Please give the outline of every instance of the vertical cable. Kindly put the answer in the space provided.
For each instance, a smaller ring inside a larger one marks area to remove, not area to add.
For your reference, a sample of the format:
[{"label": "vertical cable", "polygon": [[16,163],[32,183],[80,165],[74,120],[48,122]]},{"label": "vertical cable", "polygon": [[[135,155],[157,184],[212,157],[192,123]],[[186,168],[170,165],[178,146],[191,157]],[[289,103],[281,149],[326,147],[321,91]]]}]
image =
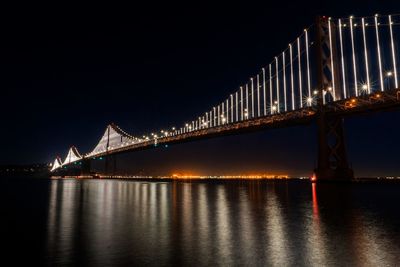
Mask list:
[{"label": "vertical cable", "polygon": [[260,91],[259,78],[259,74],[257,74],[257,114],[259,118],[260,116]]},{"label": "vertical cable", "polygon": [[[307,72],[307,76],[308,94],[308,98],[312,97],[311,96],[311,85],[310,70],[309,53],[309,47],[308,36],[308,32],[306,28],[305,30],[305,34],[306,50],[306,54]],[[311,103],[310,104],[311,106]]]},{"label": "vertical cable", "polygon": [[379,74],[380,79],[381,91],[385,90],[384,89],[384,85],[382,69],[381,53],[380,46],[379,30],[378,27],[378,16],[376,13],[375,18],[375,28],[376,32],[377,50],[378,56]]},{"label": "vertical cable", "polygon": [[353,22],[353,16],[350,16],[349,22],[350,24],[351,42],[352,50],[353,70],[354,84],[355,92],[355,96],[358,96],[358,91],[357,82],[358,84],[357,76],[356,59],[355,48],[354,39]]},{"label": "vertical cable", "polygon": [[284,104],[285,112],[287,111],[287,107],[286,94],[287,94],[286,89],[286,69],[285,56],[285,52],[284,50],[282,59],[283,63],[282,65],[283,67],[283,79],[284,95]]},{"label": "vertical cable", "polygon": [[249,95],[248,88],[248,84],[246,84],[246,105],[245,114],[248,114],[244,117],[247,117],[244,119],[248,119],[249,115],[248,117],[249,111]]},{"label": "vertical cable", "polygon": [[336,101],[336,95],[335,78],[335,70],[334,66],[333,49],[332,33],[331,24],[331,19],[330,17],[328,21],[329,35],[330,53],[331,72],[332,76],[332,86],[333,100]]},{"label": "vertical cable", "polygon": [[243,88],[244,87],[240,86],[240,96],[241,112],[241,121],[243,121]]},{"label": "vertical cable", "polygon": [[237,90],[235,94],[236,102],[236,107],[235,105],[236,113],[235,111],[236,115],[236,122],[238,122],[238,93]]},{"label": "vertical cable", "polygon": [[395,81],[395,88],[398,89],[399,89],[398,82],[397,67],[395,54],[395,50],[394,41],[392,25],[393,25],[392,17],[393,16],[389,15],[389,26],[391,42],[391,46],[392,58],[393,69]]},{"label": "vertical cable", "polygon": [[226,122],[225,115],[225,106],[223,101],[221,104],[221,124],[224,124]]},{"label": "vertical cable", "polygon": [[344,99],[348,98],[347,97],[346,82],[345,69],[344,52],[343,45],[342,28],[342,24],[341,19],[338,20],[339,26],[339,37],[340,41],[341,59],[342,74],[343,84],[343,89]]},{"label": "vertical cable", "polygon": [[266,79],[265,68],[262,68],[263,78],[263,100],[264,116],[268,115],[267,114],[266,97]]},{"label": "vertical cable", "polygon": [[225,108],[226,106],[225,121],[227,123],[229,123],[229,102],[227,98],[226,103]]},{"label": "vertical cable", "polygon": [[229,122],[233,123],[234,121],[234,111],[233,109],[234,105],[233,100],[234,102],[233,97],[233,95],[232,94],[230,95],[231,101],[231,109],[230,107],[231,113],[230,112],[231,116],[231,121]]},{"label": "vertical cable", "polygon": [[269,64],[269,76],[270,92],[270,114],[273,114],[273,109],[272,111],[273,105],[273,100],[272,85],[272,71],[271,64]]},{"label": "vertical cable", "polygon": [[227,99],[226,102],[226,123],[229,123],[229,99]]},{"label": "vertical cable", "polygon": [[254,118],[254,111],[255,113],[254,108],[254,81],[253,77],[250,78],[251,82],[251,103],[252,109],[250,110],[252,110],[251,114],[251,118]]},{"label": "vertical cable", "polygon": [[363,35],[364,51],[365,63],[365,67],[367,83],[367,93],[370,94],[370,85],[369,68],[368,53],[366,37],[365,24],[365,20],[366,19],[362,18],[362,29]]},{"label": "vertical cable", "polygon": [[213,122],[214,120],[213,126],[215,127],[216,126],[217,118],[216,109],[217,108],[213,107]]},{"label": "vertical cable", "polygon": [[218,126],[220,126],[221,122],[220,118],[221,118],[220,106],[219,104],[217,109],[218,111],[217,118]]},{"label": "vertical cable", "polygon": [[295,108],[295,104],[294,89],[294,81],[293,64],[293,51],[292,46],[293,45],[289,44],[290,56],[290,66],[291,84],[291,94],[292,106],[292,110],[296,109]]},{"label": "vertical cable", "polygon": [[277,111],[279,114],[280,110],[280,102],[279,95],[280,97],[279,88],[279,72],[278,68],[279,68],[278,62],[278,58],[276,57],[275,56],[276,74],[276,84],[277,100]]},{"label": "vertical cable", "polygon": [[299,85],[300,103],[300,108],[304,107],[303,106],[302,86],[302,76],[301,63],[301,59],[300,42],[300,38],[301,37],[297,38],[298,57],[299,77]]}]

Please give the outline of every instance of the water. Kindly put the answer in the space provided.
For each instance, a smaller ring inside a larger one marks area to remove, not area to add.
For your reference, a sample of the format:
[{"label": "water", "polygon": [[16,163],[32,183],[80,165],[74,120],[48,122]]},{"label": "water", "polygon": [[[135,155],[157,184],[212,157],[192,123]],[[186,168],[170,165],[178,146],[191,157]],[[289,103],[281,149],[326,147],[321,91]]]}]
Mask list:
[{"label": "water", "polygon": [[38,263],[45,266],[124,266],[128,265],[143,266],[176,266],[180,265],[203,266],[334,266],[379,266],[400,264],[400,184],[313,185],[303,181],[255,182],[142,182],[115,180],[4,180],[0,181],[1,205],[2,243],[7,245],[2,250],[2,260],[12,260],[15,266],[21,262]]}]

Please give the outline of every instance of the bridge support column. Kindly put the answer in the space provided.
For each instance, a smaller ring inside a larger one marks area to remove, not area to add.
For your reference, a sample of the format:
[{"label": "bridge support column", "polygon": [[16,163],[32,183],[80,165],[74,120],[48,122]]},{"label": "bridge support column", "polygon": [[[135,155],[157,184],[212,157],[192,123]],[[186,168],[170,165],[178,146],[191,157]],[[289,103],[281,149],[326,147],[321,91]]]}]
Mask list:
[{"label": "bridge support column", "polygon": [[[340,83],[334,83],[334,80],[339,81],[340,77],[339,65],[336,59],[338,58],[336,46],[335,33],[335,28],[332,21],[325,17],[317,17],[316,24],[317,33],[316,40],[317,75],[318,81],[318,102],[317,106],[318,118],[317,124],[318,128],[318,162],[312,180],[329,181],[350,180],[354,178],[353,170],[349,166],[345,147],[343,125],[343,118],[339,117],[330,117],[326,116],[326,106],[324,102],[325,95],[331,95],[334,100],[341,99],[340,91],[341,93]],[[329,39],[329,32],[332,32],[332,40]]]},{"label": "bridge support column", "polygon": [[105,161],[105,175],[108,176],[115,176],[117,171],[117,164],[116,155],[107,155]]},{"label": "bridge support column", "polygon": [[343,122],[343,118],[326,118],[323,113],[322,113],[318,119],[318,160],[317,167],[314,171],[314,175],[313,179],[319,181],[346,181],[351,180],[355,177],[353,171],[349,166],[346,151],[344,137]]},{"label": "bridge support column", "polygon": [[117,160],[116,155],[113,155],[111,156],[112,160],[112,166],[113,164],[112,172],[112,176],[115,176],[117,172]]},{"label": "bridge support column", "polygon": [[91,173],[91,160],[89,159],[84,159],[83,161],[82,159],[81,171],[81,175],[85,176],[89,176]]}]

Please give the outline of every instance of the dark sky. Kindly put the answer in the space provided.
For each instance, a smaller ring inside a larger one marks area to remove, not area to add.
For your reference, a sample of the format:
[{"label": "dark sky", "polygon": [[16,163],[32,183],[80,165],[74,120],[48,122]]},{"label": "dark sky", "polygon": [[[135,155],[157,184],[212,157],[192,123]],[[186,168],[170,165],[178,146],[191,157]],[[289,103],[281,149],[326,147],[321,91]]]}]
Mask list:
[{"label": "dark sky", "polygon": [[[203,1],[188,1],[184,4],[175,4],[165,0],[163,4],[152,2],[147,5],[120,6],[107,4],[75,5],[67,3],[54,5],[17,6],[4,8],[1,18],[1,103],[0,107],[2,127],[0,134],[2,142],[0,164],[13,163],[50,162],[56,155],[65,156],[69,146],[76,145],[82,153],[90,151],[95,145],[108,123],[114,122],[126,131],[135,135],[180,124],[207,110],[225,98],[277,54],[308,25],[312,24],[316,15],[343,16],[400,13],[400,1],[350,1],[276,1],[272,4],[265,0],[260,3],[244,1],[239,4],[219,4]],[[278,171],[295,175],[309,175],[316,160],[316,127],[311,125],[208,140],[161,149],[132,153],[121,157],[122,167],[133,170],[143,169],[150,173],[169,173],[177,169],[204,173],[224,173],[262,171]],[[346,135],[350,159],[358,175],[400,175],[399,111],[346,120]]]}]

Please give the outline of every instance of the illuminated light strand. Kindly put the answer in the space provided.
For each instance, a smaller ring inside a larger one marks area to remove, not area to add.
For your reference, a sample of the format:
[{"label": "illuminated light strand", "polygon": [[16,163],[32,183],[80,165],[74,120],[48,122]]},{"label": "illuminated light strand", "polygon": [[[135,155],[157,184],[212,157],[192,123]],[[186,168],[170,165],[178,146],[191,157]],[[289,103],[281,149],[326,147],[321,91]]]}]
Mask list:
[{"label": "illuminated light strand", "polygon": [[213,107],[213,119],[214,123],[213,124],[215,128],[217,125],[217,115],[216,110],[217,112],[216,107]]},{"label": "illuminated light strand", "polygon": [[236,111],[236,121],[237,123],[239,119],[238,112],[238,93],[236,90],[235,94],[236,102],[236,107],[235,105]]},{"label": "illuminated light strand", "polygon": [[270,91],[270,112],[272,115],[273,111],[273,102],[272,95],[273,97],[272,84],[272,71],[271,64],[269,64],[269,75]]},{"label": "illuminated light strand", "polygon": [[365,67],[367,83],[367,93],[370,94],[371,87],[370,86],[369,66],[368,57],[367,41],[366,38],[365,24],[365,20],[363,17],[362,19],[362,29],[363,37],[364,51],[365,63]]},{"label": "illuminated light strand", "polygon": [[293,64],[293,55],[292,46],[293,45],[289,44],[290,58],[290,66],[291,84],[291,94],[292,106],[292,110],[296,109],[295,108],[295,104],[294,87],[294,81]]},{"label": "illuminated light strand", "polygon": [[226,123],[229,123],[229,101],[227,98],[226,103]]},{"label": "illuminated light strand", "polygon": [[286,73],[285,56],[285,52],[283,52],[282,57],[283,75],[283,79],[284,95],[284,103],[285,113],[287,110],[287,99],[286,94],[287,96],[286,79]]},{"label": "illuminated light strand", "polygon": [[[308,36],[308,32],[306,28],[305,30],[305,36],[306,50],[306,54],[307,72],[307,77],[308,93],[308,97],[311,97],[311,83],[310,70],[309,53],[309,47]],[[310,103],[310,107],[311,105],[313,103]]]},{"label": "illuminated light strand", "polygon": [[224,102],[222,102],[221,105],[221,123],[222,125],[225,123],[225,119],[224,121],[225,117],[225,109]]},{"label": "illuminated light strand", "polygon": [[279,74],[278,70],[279,66],[278,63],[278,59],[279,58],[275,57],[276,75],[276,84],[277,100],[277,111],[279,114],[280,110],[280,102],[279,95],[280,97],[279,88]]},{"label": "illuminated light strand", "polygon": [[348,98],[347,97],[346,88],[346,83],[345,68],[344,55],[343,44],[342,27],[341,19],[338,20],[339,26],[339,38],[341,54],[341,61],[342,73],[343,85],[343,89],[344,99]]},{"label": "illuminated light strand", "polygon": [[267,114],[266,97],[266,81],[265,68],[262,68],[263,78],[263,102],[264,112],[264,116],[268,115]]},{"label": "illuminated light strand", "polygon": [[261,114],[260,113],[260,91],[259,78],[259,74],[257,74],[257,113],[259,118]]},{"label": "illuminated light strand", "polygon": [[357,76],[356,57],[355,46],[354,38],[353,23],[353,17],[351,16],[349,20],[350,26],[351,44],[352,48],[352,52],[353,70],[354,84],[355,92],[355,96],[358,96],[358,89],[357,85],[358,81]]},{"label": "illuminated light strand", "polygon": [[395,88],[397,89],[399,88],[398,81],[397,66],[396,62],[395,49],[393,33],[392,24],[393,26],[392,15],[389,15],[389,27],[391,43],[391,49],[392,59],[393,69],[395,81]]},{"label": "illuminated light strand", "polygon": [[234,113],[233,109],[234,105],[233,95],[232,94],[230,95],[231,101],[231,123],[235,122],[234,121]]},{"label": "illuminated light strand", "polygon": [[221,107],[222,106],[218,105],[218,120],[217,118],[218,122],[218,126],[222,125],[221,124]]},{"label": "illuminated light strand", "polygon": [[254,79],[252,78],[250,78],[251,82],[251,104],[252,108],[250,109],[252,110],[251,114],[251,118],[254,118],[254,111],[255,113],[254,106]]},{"label": "illuminated light strand", "polygon": [[227,98],[226,102],[226,106],[225,104],[226,110],[226,112],[224,118],[225,119],[225,123],[229,123],[229,102]]},{"label": "illuminated light strand", "polygon": [[247,116],[245,116],[246,118],[244,119],[248,119],[249,109],[249,95],[248,88],[248,84],[246,84],[246,109],[245,111],[247,112]]},{"label": "illuminated light strand", "polygon": [[378,23],[378,17],[376,14],[374,18],[375,20],[375,27],[376,33],[377,49],[378,57],[379,75],[380,79],[381,91],[384,91],[384,84],[382,67],[381,54],[380,43]]},{"label": "illuminated light strand", "polygon": [[332,37],[331,20],[329,17],[328,24],[329,43],[330,45],[330,57],[332,80],[332,88],[333,100],[336,101],[336,94],[335,77],[334,59],[333,56],[333,50]]},{"label": "illuminated light strand", "polygon": [[240,90],[240,97],[241,101],[240,99],[241,105],[241,121],[243,121],[243,117],[244,119],[243,114],[243,89],[241,85]]},{"label": "illuminated light strand", "polygon": [[301,60],[300,43],[300,38],[301,37],[297,38],[298,59],[299,75],[299,86],[300,108],[304,107],[303,106],[302,99],[302,77]]},{"label": "illuminated light strand", "polygon": [[222,114],[221,116],[222,124],[226,124],[227,122],[228,114],[226,113],[227,109],[225,103],[226,102],[222,102]]}]

